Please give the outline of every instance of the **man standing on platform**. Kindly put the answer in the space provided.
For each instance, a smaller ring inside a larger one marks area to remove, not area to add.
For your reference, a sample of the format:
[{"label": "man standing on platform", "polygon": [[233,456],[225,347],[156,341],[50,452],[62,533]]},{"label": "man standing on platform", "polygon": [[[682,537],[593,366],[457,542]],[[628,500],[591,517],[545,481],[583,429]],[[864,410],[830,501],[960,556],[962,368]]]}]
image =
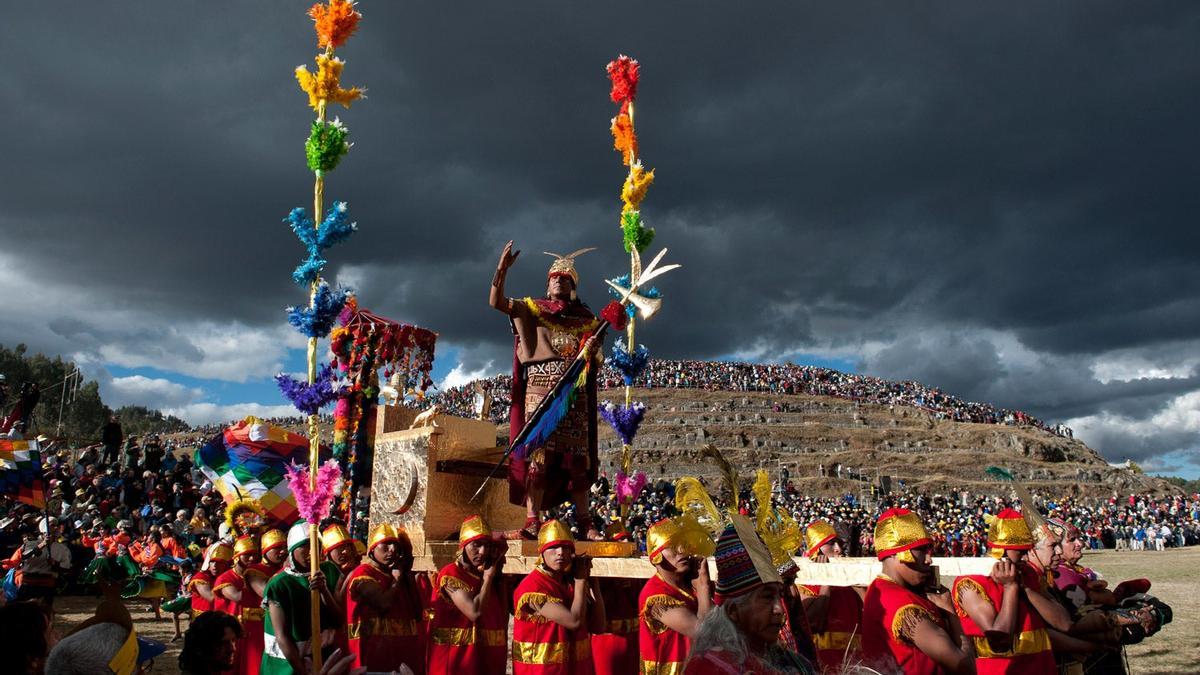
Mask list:
[{"label": "man standing on platform", "polygon": [[473,516],[462,523],[459,538],[459,554],[454,561],[441,569],[438,574],[433,597],[434,616],[430,632],[429,675],[486,675],[493,672],[506,656],[508,616],[502,585],[504,557],[501,544],[493,540],[491,529],[480,516]]},{"label": "man standing on platform", "polygon": [[707,561],[703,556],[713,553],[713,545],[708,534],[689,517],[660,520],[647,530],[647,552],[656,572],[645,584],[639,596],[639,632],[640,674],[645,675],[677,675],[681,673],[690,648],[690,641],[699,623],[712,608],[711,586]]},{"label": "man standing on platform", "polygon": [[970,643],[963,640],[962,631],[946,592],[931,590],[937,583],[931,555],[932,542],[918,515],[904,508],[892,508],[881,514],[875,527],[874,538],[878,559],[882,561],[883,572],[869,587],[864,601],[862,650],[866,665],[882,672],[902,672],[908,675],[972,674],[976,672]]},{"label": "man standing on platform", "polygon": [[426,652],[419,628],[423,604],[412,577],[413,554],[412,545],[406,532],[386,523],[375,526],[370,532],[366,561],[352,570],[347,581],[345,606],[349,651],[355,657],[351,667],[366,667],[369,672],[393,672],[405,665],[416,675],[425,674]]},{"label": "man standing on platform", "polygon": [[309,541],[309,523],[302,520],[293,525],[288,533],[288,562],[283,571],[269,581],[263,594],[267,612],[264,628],[265,637],[261,673],[265,675],[307,675],[310,669],[311,649],[322,649],[322,644],[310,645],[312,634],[310,584],[319,590],[320,614],[320,632],[327,635],[342,624],[343,610],[334,593],[339,581],[339,574],[335,566],[328,561],[320,563],[316,571],[312,571]]},{"label": "man standing on platform", "polygon": [[[504,282],[508,271],[518,256],[510,240],[503,249],[491,286],[489,301],[492,307],[509,317],[515,338],[510,417],[510,440],[516,437],[537,408],[582,350],[591,351],[594,341],[590,341],[601,322],[576,295],[579,279],[573,259],[593,249],[582,249],[565,256],[556,256],[549,270],[545,298],[510,298],[504,296]],[[603,534],[593,525],[587,492],[598,475],[596,381],[593,369],[564,418],[545,444],[527,457],[511,457],[509,465],[510,502],[527,508],[527,520],[522,532],[524,538],[533,539],[537,536],[540,513],[569,500],[574,504],[578,529],[590,540],[603,540]]]},{"label": "man standing on platform", "polygon": [[259,566],[259,543],[254,535],[244,535],[235,542],[233,550],[233,567],[216,578],[213,589],[216,598],[213,608],[238,618],[242,625],[243,633],[238,642],[238,672],[245,675],[255,675],[259,672],[264,646],[264,611],[262,607],[262,595],[268,581],[267,575]]},{"label": "man standing on platform", "polygon": [[589,633],[605,627],[605,609],[594,580],[589,583],[591,562],[589,558],[577,558],[574,553],[574,540],[569,530],[557,520],[549,520],[539,529],[538,540],[541,563],[523,579],[514,592],[514,621],[512,651],[513,675],[593,675]]},{"label": "man standing on platform", "polygon": [[[800,585],[805,612],[813,633],[813,641],[818,664],[824,673],[840,673],[844,664],[856,665],[861,659],[861,649],[863,594],[857,587],[818,585]],[[844,548],[842,542],[833,526],[824,520],[816,520],[805,529],[805,556],[817,563],[825,563],[842,557]]]}]

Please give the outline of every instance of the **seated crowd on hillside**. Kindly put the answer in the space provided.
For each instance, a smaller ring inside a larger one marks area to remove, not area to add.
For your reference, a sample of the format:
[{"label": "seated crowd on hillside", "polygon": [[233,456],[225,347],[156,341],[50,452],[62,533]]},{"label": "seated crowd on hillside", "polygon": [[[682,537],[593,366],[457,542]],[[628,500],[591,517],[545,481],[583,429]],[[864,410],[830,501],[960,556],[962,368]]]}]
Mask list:
[{"label": "seated crowd on hillside", "polygon": [[[645,388],[676,388],[739,392],[763,392],[828,396],[865,403],[908,406],[922,409],[939,419],[961,422],[1033,426],[1060,436],[1073,437],[1073,431],[1064,425],[1049,425],[1021,411],[999,408],[983,403],[969,402],[914,381],[894,381],[815,366],[651,359],[645,370],[634,382],[635,386]],[[511,376],[501,375],[439,392],[430,399],[451,414],[475,418],[475,393],[477,385],[484,387],[491,396],[490,419],[500,424],[508,418]],[[599,389],[615,389],[625,386],[621,374],[606,363],[598,377]]]}]

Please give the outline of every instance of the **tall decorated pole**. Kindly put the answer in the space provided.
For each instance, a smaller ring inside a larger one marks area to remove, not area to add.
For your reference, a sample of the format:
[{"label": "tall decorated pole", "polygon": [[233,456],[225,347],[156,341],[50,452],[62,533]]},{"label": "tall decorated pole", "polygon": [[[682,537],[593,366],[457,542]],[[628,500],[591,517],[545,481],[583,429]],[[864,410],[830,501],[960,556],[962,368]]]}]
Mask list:
[{"label": "tall decorated pole", "polygon": [[[641,162],[634,120],[637,89],[640,76],[640,63],[624,54],[607,65],[611,100],[619,106],[618,114],[610,121],[615,150],[619,151],[628,170],[621,192],[622,207],[619,220],[624,248],[631,258],[629,275],[606,281],[613,293],[626,304],[625,341],[617,339],[608,362],[622,374],[625,386],[623,407],[606,401],[599,411],[622,439],[621,468],[617,476],[617,494],[622,520],[626,518],[630,506],[646,483],[645,474],[632,475],[631,444],[645,412],[645,405],[632,399],[634,381],[648,363],[648,350],[635,342],[638,315],[645,319],[654,314],[661,304],[661,295],[656,288],[643,285],[649,280],[652,264],[644,270],[641,261],[641,254],[654,240],[656,230],[644,226],[641,214],[641,204],[654,178],[654,169],[647,170]],[[661,260],[662,253],[654,261]]]},{"label": "tall decorated pole", "polygon": [[[307,250],[309,256],[293,271],[293,280],[308,290],[308,306],[288,308],[289,321],[307,337],[307,382],[297,382],[283,375],[279,379],[281,388],[297,408],[308,415],[309,457],[306,475],[297,469],[289,477],[301,515],[309,524],[310,571],[319,571],[320,555],[319,521],[327,516],[340,482],[340,470],[333,459],[322,466],[319,455],[320,441],[319,409],[336,398],[333,371],[327,368],[318,369],[317,341],[328,335],[349,296],[349,291],[331,289],[320,275],[327,262],[323,255],[327,248],[348,238],[357,226],[348,220],[346,202],[334,202],[323,219],[318,221],[324,207],[325,178],[338,164],[349,148],[347,128],[337,119],[328,122],[327,109],[331,102],[346,107],[363,96],[364,90],[357,87],[341,88],[340,79],[345,62],[335,56],[335,50],[343,45],[356,29],[361,16],[352,0],[330,0],[313,5],[308,11],[316,32],[318,49],[315,74],[302,65],[294,73],[316,115],[305,145],[307,164],[314,174],[312,217],[301,207],[293,209],[285,220]],[[320,592],[314,587],[311,592],[311,645],[320,645]],[[321,655],[319,647],[312,649],[313,673],[321,670]]]}]

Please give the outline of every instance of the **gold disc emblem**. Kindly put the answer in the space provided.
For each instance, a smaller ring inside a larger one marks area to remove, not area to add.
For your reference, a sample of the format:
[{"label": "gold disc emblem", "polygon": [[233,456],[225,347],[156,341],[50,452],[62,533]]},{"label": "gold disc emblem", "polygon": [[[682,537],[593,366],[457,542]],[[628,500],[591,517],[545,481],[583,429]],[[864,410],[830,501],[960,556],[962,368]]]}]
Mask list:
[{"label": "gold disc emblem", "polygon": [[578,353],[580,342],[577,337],[567,332],[561,331],[554,331],[551,335],[551,346],[557,353],[565,359],[573,359]]}]

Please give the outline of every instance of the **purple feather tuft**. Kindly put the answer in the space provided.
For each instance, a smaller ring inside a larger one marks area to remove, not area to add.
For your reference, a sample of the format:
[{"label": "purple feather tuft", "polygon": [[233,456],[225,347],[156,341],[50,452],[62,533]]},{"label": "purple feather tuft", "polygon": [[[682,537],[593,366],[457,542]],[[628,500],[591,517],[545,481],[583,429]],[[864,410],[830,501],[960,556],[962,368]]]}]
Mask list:
[{"label": "purple feather tuft", "polygon": [[319,372],[315,382],[311,384],[297,380],[288,375],[281,373],[275,377],[277,383],[284,396],[289,399],[296,408],[308,415],[315,415],[322,407],[336,400],[338,393],[334,385],[334,372],[328,365],[324,365]]},{"label": "purple feather tuft", "polygon": [[614,430],[622,440],[623,444],[630,445],[636,435],[638,428],[644,417],[646,409],[644,403],[636,402],[628,406],[620,406],[605,400],[599,407],[599,414]]}]

